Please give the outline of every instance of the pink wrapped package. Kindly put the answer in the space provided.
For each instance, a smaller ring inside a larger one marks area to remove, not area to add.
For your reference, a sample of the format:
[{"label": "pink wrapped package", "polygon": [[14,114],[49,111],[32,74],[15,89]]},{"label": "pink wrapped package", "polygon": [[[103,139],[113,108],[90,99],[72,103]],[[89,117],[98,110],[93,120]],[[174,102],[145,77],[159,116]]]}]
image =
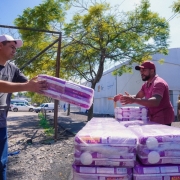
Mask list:
[{"label": "pink wrapped package", "polygon": [[150,124],[152,125],[134,126],[130,126],[129,129],[131,129],[138,137],[139,144],[146,145],[149,149],[156,148],[157,148],[160,143],[169,142],[174,142],[179,143],[180,141],[180,132],[179,128],[175,127],[158,124]]},{"label": "pink wrapped package", "polygon": [[94,91],[93,89],[88,87],[70,82],[66,81],[62,79],[46,75],[40,74],[39,76],[38,74],[38,79],[45,80],[47,81],[48,85],[48,89],[43,91],[42,95],[43,94],[54,99],[60,100],[79,106],[83,108],[88,109],[91,107],[93,101]]},{"label": "pink wrapped package", "polygon": [[[158,146],[160,147],[153,149],[155,150],[150,150],[146,147],[142,146],[138,146],[138,150],[137,151],[139,155],[139,156],[143,157],[147,156],[146,157],[155,152],[156,152],[160,155],[157,156],[162,157],[180,157],[180,145],[178,144],[173,144],[175,143],[169,144],[169,143],[165,143],[165,144],[162,145],[164,146]],[[169,148],[168,146],[169,145]]]},{"label": "pink wrapped package", "polygon": [[132,170],[131,168],[119,167],[93,167],[79,166],[73,165],[73,180],[131,180],[132,178]]},{"label": "pink wrapped package", "polygon": [[132,130],[138,137],[137,154],[141,162],[148,165],[153,164],[180,164],[180,144],[179,146],[180,140],[180,133],[179,128],[167,126],[165,125],[155,124],[151,124],[153,125],[133,126],[129,126],[128,128]]},{"label": "pink wrapped package", "polygon": [[[76,134],[75,138],[75,142],[77,145],[77,143],[81,145],[86,144],[106,144],[104,145],[111,144],[111,145],[116,144],[122,146],[135,146],[136,148],[137,139],[136,135],[131,131],[128,129],[117,123],[113,124],[115,125],[113,126],[110,121],[109,123],[103,124],[101,124],[101,126],[92,125],[88,123],[87,123],[85,127],[84,127]],[[92,118],[93,120],[94,122],[96,118]],[[111,117],[112,121],[114,121]],[[113,132],[112,130],[113,128]]]},{"label": "pink wrapped package", "polygon": [[[84,126],[76,135],[74,139],[75,148],[74,161],[75,165],[100,166],[120,166],[133,167],[134,165],[137,140],[133,132],[129,130],[112,118],[94,118]],[[103,122],[104,119],[104,124]]]},{"label": "pink wrapped package", "polygon": [[111,157],[112,155],[112,154],[116,156],[125,155],[129,153],[131,153],[135,154],[136,152],[136,146],[123,145],[119,145],[119,147],[117,144],[113,145],[107,144],[108,145],[104,144],[80,144],[82,145],[75,143],[75,150],[76,150],[82,153],[83,152],[95,152],[101,154],[105,156],[107,156]]},{"label": "pink wrapped package", "polygon": [[139,163],[137,163],[133,169],[133,179],[136,180],[179,180],[180,178],[180,166],[178,165],[160,165],[146,166]]},{"label": "pink wrapped package", "polygon": [[153,149],[154,150],[150,150],[144,145],[138,145],[138,149],[137,152],[138,156],[143,164],[170,164],[180,164],[180,145],[172,142],[173,143],[165,143],[159,144],[159,146],[158,147]]},{"label": "pink wrapped package", "polygon": [[149,153],[149,155],[144,157],[138,155],[139,158],[142,164],[147,165],[158,164],[156,165],[165,164],[180,164],[180,157],[160,157],[159,153],[155,151],[151,151],[153,152]]},{"label": "pink wrapped package", "polygon": [[76,151],[74,155],[74,164],[78,165],[103,166],[112,166],[116,167],[117,166],[130,167],[134,167],[134,164],[136,157],[135,153],[118,153],[118,152],[114,154],[106,153],[108,154],[101,152],[103,153],[91,152],[87,152],[89,151],[84,152],[80,151]]},{"label": "pink wrapped package", "polygon": [[146,107],[130,107],[126,106],[124,107],[116,107],[115,110],[115,119],[119,121],[127,121],[136,120],[147,121],[148,118],[147,113],[148,112]]}]

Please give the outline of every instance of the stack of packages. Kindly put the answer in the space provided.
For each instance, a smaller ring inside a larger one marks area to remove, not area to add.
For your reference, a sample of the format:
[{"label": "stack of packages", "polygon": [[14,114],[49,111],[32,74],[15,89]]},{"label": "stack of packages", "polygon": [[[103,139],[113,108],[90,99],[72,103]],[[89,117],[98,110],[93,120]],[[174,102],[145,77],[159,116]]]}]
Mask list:
[{"label": "stack of packages", "polygon": [[51,76],[40,74],[42,75],[38,75],[38,80],[46,80],[48,85],[48,89],[47,90],[43,90],[42,94],[46,96],[50,97],[54,99],[65,101],[65,102],[79,106],[83,108],[88,109],[91,107],[93,101],[94,91],[93,89],[88,87],[77,84],[70,82],[66,81],[62,79]]},{"label": "stack of packages", "polygon": [[115,119],[119,121],[126,121],[137,120],[146,121],[148,120],[147,113],[148,111],[146,107],[116,107],[115,110]]},{"label": "stack of packages", "polygon": [[75,137],[74,143],[75,147],[74,159],[73,170],[73,180],[95,180],[118,179],[124,179],[128,180],[132,179],[132,169],[134,166],[136,156],[136,152],[137,138],[135,134],[127,128],[119,123],[113,118],[94,118],[86,124],[86,126],[81,129]]},{"label": "stack of packages", "polygon": [[133,175],[135,180],[170,180],[180,178],[180,132],[179,128],[158,124],[155,124],[151,123],[153,124],[144,125],[138,126],[140,125],[133,125],[128,127],[128,130],[129,129],[136,134],[138,138],[137,153],[138,158],[139,162],[135,166]]}]

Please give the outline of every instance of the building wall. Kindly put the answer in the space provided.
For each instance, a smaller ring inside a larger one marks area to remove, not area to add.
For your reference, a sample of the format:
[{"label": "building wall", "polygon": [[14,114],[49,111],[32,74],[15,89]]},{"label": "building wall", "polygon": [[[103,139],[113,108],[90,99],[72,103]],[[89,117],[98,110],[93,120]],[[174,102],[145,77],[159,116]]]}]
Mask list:
[{"label": "building wall", "polygon": [[103,114],[113,114],[114,111],[113,102],[112,100],[108,100],[108,97],[113,97],[116,93],[117,91],[116,86],[117,88],[116,82],[117,84],[117,77],[112,75],[112,71],[109,71],[104,74],[99,83],[96,84],[95,92],[94,97],[94,113]]}]

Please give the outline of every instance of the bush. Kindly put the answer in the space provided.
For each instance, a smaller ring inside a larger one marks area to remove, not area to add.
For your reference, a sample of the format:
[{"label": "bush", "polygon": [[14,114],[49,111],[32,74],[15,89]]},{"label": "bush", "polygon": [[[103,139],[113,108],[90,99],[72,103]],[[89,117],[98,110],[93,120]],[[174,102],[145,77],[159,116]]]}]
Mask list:
[{"label": "bush", "polygon": [[40,120],[39,122],[40,126],[44,129],[46,135],[51,136],[55,135],[54,134],[54,128],[51,127],[49,122],[47,120],[43,115],[42,113],[39,113],[38,116]]}]

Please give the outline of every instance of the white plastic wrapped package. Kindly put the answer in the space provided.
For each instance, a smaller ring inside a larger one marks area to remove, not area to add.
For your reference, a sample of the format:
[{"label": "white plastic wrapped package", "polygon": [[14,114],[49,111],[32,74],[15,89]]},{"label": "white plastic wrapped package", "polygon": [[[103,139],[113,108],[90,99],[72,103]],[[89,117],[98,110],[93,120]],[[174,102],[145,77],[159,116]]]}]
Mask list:
[{"label": "white plastic wrapped package", "polygon": [[133,126],[129,126],[128,128],[130,129],[137,135],[138,139],[137,154],[139,158],[142,163],[147,165],[154,164],[180,164],[180,132],[179,128],[167,126],[165,125],[155,124],[151,124],[153,125]]},{"label": "white plastic wrapped package", "polygon": [[73,179],[71,180],[131,180],[132,178],[132,168],[118,167],[93,167],[79,166],[73,165]]},{"label": "white plastic wrapped package", "polygon": [[134,107],[128,106],[130,107],[124,106],[126,107],[116,107],[114,111],[115,111],[115,119],[117,119],[119,121],[127,121],[136,120],[147,121],[148,119],[147,113],[148,111],[146,107]]},{"label": "white plastic wrapped package", "polygon": [[180,166],[178,165],[161,165],[145,166],[141,164],[137,163],[133,169],[133,179],[136,180],[179,180],[180,178]]},{"label": "white plastic wrapped package", "polygon": [[[75,165],[102,166],[120,166],[133,167],[135,159],[136,154],[136,150],[137,138],[132,131],[129,130],[122,125],[120,125],[114,118],[102,118],[102,120],[99,118],[93,118],[90,122],[87,123],[85,127],[80,130],[76,135],[74,139],[75,148],[74,161]],[[97,123],[95,123],[96,119],[97,119]],[[103,119],[104,119],[105,123],[103,123]]]},{"label": "white plastic wrapped package", "polygon": [[47,90],[43,90],[43,95],[50,97],[54,99],[60,100],[79,106],[83,108],[88,109],[91,107],[93,101],[94,91],[93,89],[88,87],[70,82],[66,81],[62,79],[46,75],[41,74],[37,76],[39,80],[46,80],[48,84],[48,88]]}]

